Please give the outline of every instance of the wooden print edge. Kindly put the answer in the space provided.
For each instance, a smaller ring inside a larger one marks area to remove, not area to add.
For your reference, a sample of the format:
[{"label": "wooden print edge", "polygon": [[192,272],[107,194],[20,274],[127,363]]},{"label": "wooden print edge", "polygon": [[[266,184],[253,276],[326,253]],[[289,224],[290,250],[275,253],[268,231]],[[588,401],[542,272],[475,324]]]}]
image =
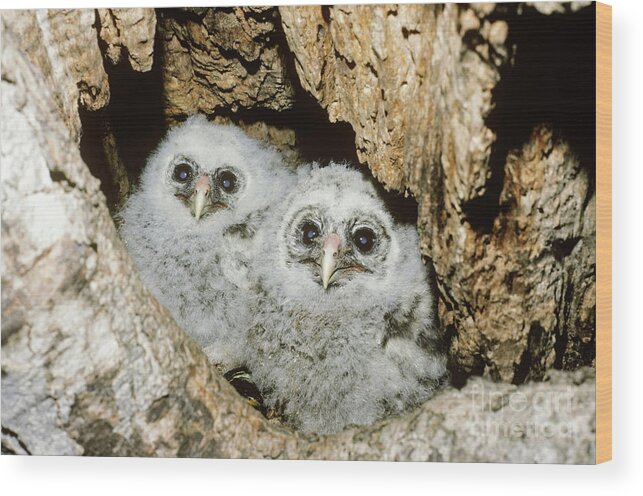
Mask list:
[{"label": "wooden print edge", "polygon": [[597,258],[596,271],[596,464],[611,460],[612,456],[612,312],[611,221],[612,210],[611,203],[612,180],[611,176],[612,160],[611,126],[612,104],[612,11],[611,6],[596,2],[596,219],[597,239],[596,254]]}]

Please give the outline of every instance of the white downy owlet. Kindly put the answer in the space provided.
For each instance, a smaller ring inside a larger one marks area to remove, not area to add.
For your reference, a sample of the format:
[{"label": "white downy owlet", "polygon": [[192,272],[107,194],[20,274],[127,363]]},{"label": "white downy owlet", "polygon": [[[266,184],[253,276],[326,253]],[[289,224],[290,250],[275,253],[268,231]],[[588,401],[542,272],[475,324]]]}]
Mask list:
[{"label": "white downy owlet", "polygon": [[214,124],[198,114],[170,131],[150,157],[143,172],[139,190],[130,197],[121,213],[121,234],[144,282],[161,304],[167,308],[179,325],[201,345],[212,362],[219,364],[225,369],[239,365],[242,359],[249,314],[247,301],[253,277],[248,268],[256,247],[256,231],[269,215],[273,201],[289,191],[295,176],[284,166],[282,158],[277,152],[253,139],[234,126]]},{"label": "white downy owlet", "polygon": [[248,363],[256,383],[263,392],[267,406],[280,409],[286,421],[297,430],[325,434],[338,431],[351,424],[369,424],[388,415],[397,414],[428,399],[442,382],[446,372],[446,358],[442,343],[442,333],[437,324],[427,270],[421,259],[418,236],[414,227],[395,223],[373,185],[358,172],[343,165],[333,164],[324,168],[313,167],[300,173],[298,184],[259,234],[261,250],[253,265],[258,281],[258,296],[255,301],[254,322],[249,334]]}]

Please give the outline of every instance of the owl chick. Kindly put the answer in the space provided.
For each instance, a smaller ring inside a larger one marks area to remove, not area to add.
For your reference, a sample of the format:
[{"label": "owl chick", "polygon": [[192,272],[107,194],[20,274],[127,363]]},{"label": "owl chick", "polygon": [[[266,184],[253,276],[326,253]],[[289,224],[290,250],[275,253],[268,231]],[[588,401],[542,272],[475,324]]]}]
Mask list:
[{"label": "owl chick", "polygon": [[337,163],[301,175],[298,185],[261,234],[261,251],[254,266],[259,281],[254,322],[249,331],[249,366],[269,408],[280,410],[288,423],[296,429],[323,434],[336,432],[351,424],[369,424],[388,415],[400,413],[430,397],[445,376],[446,362],[440,331],[436,324],[427,270],[421,259],[418,235],[413,227],[395,224],[372,184],[358,172]]},{"label": "owl chick", "polygon": [[255,232],[270,210],[274,198],[280,196],[294,180],[294,176],[283,164],[279,153],[246,136],[238,127],[212,124],[204,116],[197,115],[170,131],[149,159],[143,172],[139,190],[130,197],[121,213],[121,234],[144,282],[160,303],[168,309],[178,324],[202,346],[211,361],[227,368],[240,365],[249,315],[247,301],[250,284],[248,265],[255,248]]}]

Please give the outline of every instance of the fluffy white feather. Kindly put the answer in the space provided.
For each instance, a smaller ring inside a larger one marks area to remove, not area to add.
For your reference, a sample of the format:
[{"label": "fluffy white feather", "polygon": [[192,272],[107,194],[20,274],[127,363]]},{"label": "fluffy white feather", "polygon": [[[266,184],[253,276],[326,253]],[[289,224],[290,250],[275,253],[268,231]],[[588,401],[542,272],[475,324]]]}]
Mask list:
[{"label": "fluffy white feather", "polygon": [[324,434],[338,431],[351,424],[369,424],[387,415],[399,413],[430,398],[446,372],[441,333],[437,326],[427,270],[421,259],[418,236],[414,227],[396,224],[386,210],[374,187],[358,172],[336,163],[324,168],[304,169],[300,174],[298,185],[260,235],[262,249],[253,265],[258,281],[258,297],[255,301],[254,324],[249,332],[248,363],[269,407],[281,409],[288,422],[297,429]]},{"label": "fluffy white feather", "polygon": [[170,131],[149,159],[143,172],[139,190],[129,198],[121,214],[121,234],[144,282],[161,304],[169,310],[179,325],[203,347],[211,360],[226,367],[240,365],[249,315],[247,301],[252,280],[247,268],[256,248],[256,230],[265,222],[275,198],[282,196],[291,186],[295,177],[284,165],[277,152],[250,138],[234,126],[215,125],[200,115],[189,118],[186,122]]}]

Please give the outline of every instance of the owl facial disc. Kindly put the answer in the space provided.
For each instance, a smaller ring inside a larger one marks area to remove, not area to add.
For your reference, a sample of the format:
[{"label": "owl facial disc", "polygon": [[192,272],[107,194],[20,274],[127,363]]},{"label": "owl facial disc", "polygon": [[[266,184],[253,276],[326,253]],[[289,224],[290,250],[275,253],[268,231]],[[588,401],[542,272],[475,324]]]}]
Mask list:
[{"label": "owl facial disc", "polygon": [[231,170],[217,171],[213,173],[198,170],[198,166],[184,157],[179,157],[176,165],[171,165],[171,186],[176,190],[175,195],[190,211],[193,216],[197,221],[220,209],[229,207],[227,201],[231,193],[236,193],[237,177]]}]

